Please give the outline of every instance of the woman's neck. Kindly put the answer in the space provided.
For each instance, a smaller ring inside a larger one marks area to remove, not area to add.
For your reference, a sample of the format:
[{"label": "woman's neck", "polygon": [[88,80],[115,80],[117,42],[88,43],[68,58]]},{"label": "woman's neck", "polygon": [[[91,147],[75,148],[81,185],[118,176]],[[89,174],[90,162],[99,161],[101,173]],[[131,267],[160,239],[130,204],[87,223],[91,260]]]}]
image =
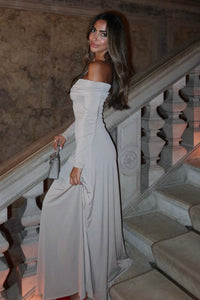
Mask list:
[{"label": "woman's neck", "polygon": [[104,54],[103,55],[101,54],[97,55],[96,53],[93,60],[94,61],[105,61],[106,60]]}]

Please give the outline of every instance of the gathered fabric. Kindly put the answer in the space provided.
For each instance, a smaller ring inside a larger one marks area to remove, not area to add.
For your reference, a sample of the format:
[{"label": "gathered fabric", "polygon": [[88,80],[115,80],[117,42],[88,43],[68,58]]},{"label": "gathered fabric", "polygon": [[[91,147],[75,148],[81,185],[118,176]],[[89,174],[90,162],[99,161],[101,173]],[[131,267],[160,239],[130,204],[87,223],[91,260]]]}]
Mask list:
[{"label": "gathered fabric", "polygon": [[[116,158],[116,149],[105,127],[102,116],[104,103],[109,93],[110,85],[106,83],[80,79],[72,86],[71,93],[75,118],[73,129],[75,133],[76,147],[74,152],[61,169],[59,179],[53,182],[44,200],[41,219],[38,255],[37,282],[37,291],[43,300],[55,299],[74,294],[78,292],[81,300],[87,296],[92,299],[99,300],[107,300],[109,288],[115,279],[130,266],[131,260],[126,256],[122,234],[120,205],[119,182]],[[71,169],[75,166],[82,169],[81,179],[82,185],[72,186],[69,182]],[[67,138],[69,130],[62,134]]]}]

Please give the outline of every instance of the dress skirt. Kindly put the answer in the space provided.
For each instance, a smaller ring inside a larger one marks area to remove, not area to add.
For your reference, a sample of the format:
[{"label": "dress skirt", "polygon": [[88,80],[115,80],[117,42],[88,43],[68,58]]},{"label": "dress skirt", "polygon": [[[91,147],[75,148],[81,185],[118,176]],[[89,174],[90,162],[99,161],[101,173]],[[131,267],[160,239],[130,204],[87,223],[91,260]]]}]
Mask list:
[{"label": "dress skirt", "polygon": [[71,156],[61,169],[59,179],[54,181],[49,190],[46,196],[43,204],[40,229],[38,256],[37,283],[38,294],[41,295],[43,300],[50,300],[74,294],[78,292],[81,300],[87,296],[92,299],[99,300],[108,300],[108,290],[114,279],[115,279],[130,266],[131,261],[126,255],[122,235],[118,172],[116,160],[116,151],[112,141],[108,133],[105,129],[103,122],[99,119],[96,124],[95,129],[95,134],[82,171],[81,178],[82,185],[71,185],[69,182],[70,173],[74,165],[74,155]]}]

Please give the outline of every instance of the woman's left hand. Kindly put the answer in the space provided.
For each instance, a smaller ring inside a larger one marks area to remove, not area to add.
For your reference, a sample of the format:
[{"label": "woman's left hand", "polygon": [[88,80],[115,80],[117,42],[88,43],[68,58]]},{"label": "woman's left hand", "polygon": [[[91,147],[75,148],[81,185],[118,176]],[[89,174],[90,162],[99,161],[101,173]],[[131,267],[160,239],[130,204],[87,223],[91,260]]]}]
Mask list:
[{"label": "woman's left hand", "polygon": [[70,184],[75,185],[82,184],[80,181],[80,177],[82,172],[82,168],[78,168],[74,167],[73,168],[70,174]]}]

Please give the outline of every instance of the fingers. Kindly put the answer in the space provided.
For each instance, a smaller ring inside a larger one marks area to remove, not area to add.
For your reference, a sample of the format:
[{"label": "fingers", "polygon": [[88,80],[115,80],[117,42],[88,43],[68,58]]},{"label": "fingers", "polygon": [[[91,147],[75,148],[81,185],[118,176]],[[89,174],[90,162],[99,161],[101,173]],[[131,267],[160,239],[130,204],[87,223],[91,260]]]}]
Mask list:
[{"label": "fingers", "polygon": [[82,185],[82,183],[80,182],[81,181],[76,178],[71,178],[70,176],[70,184],[73,185]]},{"label": "fingers", "polygon": [[80,180],[79,176],[76,176],[70,175],[70,184],[75,185],[81,185],[82,184]]},{"label": "fingers", "polygon": [[54,139],[53,143],[53,147],[56,151],[57,149],[58,141],[55,139]]},{"label": "fingers", "polygon": [[70,177],[70,184],[75,185],[80,185],[82,184],[80,180],[80,176],[81,176],[82,169],[74,167],[71,172]]},{"label": "fingers", "polygon": [[56,151],[58,146],[62,148],[63,147],[66,140],[65,137],[61,136],[63,135],[59,135],[54,137],[53,146]]}]

